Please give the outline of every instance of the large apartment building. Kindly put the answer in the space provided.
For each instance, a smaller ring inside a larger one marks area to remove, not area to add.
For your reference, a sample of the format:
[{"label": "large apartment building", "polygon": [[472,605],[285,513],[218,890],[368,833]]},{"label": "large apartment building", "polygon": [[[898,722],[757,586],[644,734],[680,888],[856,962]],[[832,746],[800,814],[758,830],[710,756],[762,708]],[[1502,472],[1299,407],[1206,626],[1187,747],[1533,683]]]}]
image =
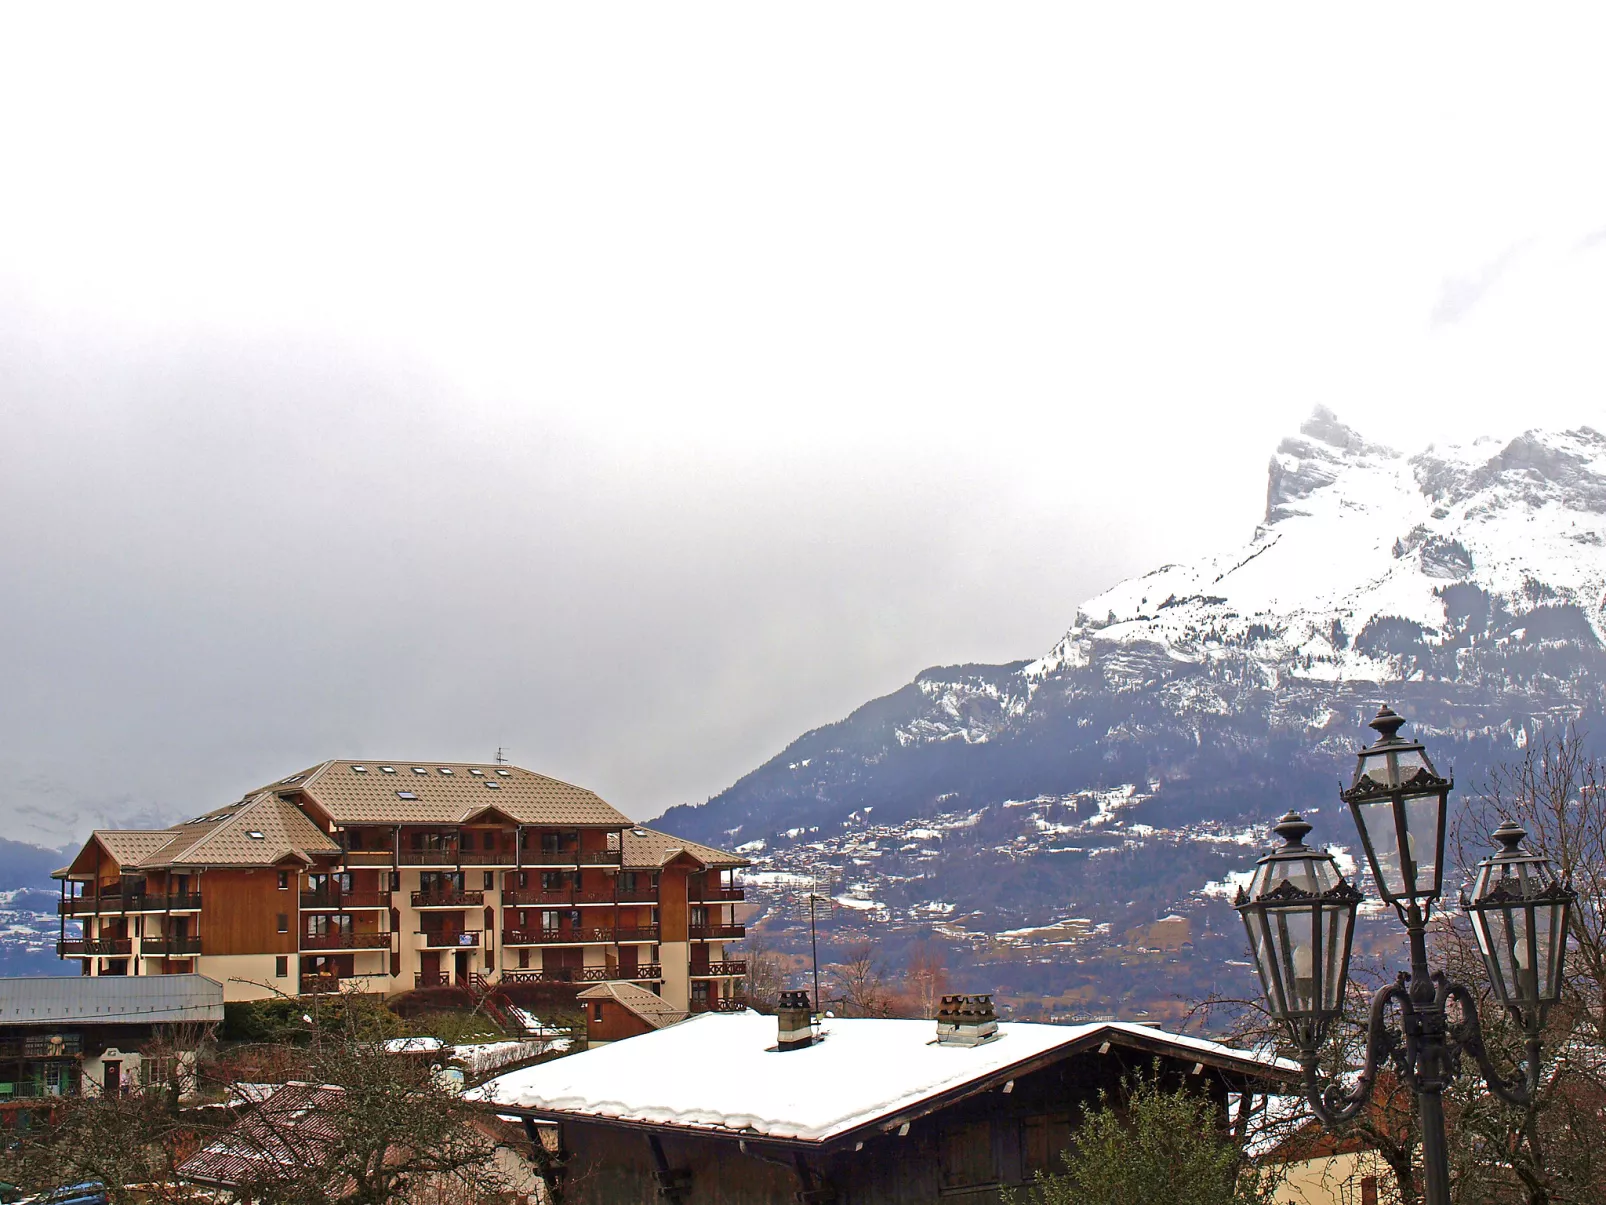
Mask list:
[{"label": "large apartment building", "polygon": [[[385,995],[440,984],[634,982],[690,1012],[734,1007],[742,997],[746,963],[728,956],[726,946],[746,933],[735,914],[744,894],[733,873],[747,863],[739,856],[639,827],[591,791],[510,765],[329,761],[248,794],[238,802],[161,830],[96,830],[68,867],[54,873],[62,884],[60,957],[79,960],[84,975],[148,975],[199,972],[223,983],[229,1001],[354,988]],[[82,937],[67,936],[67,920],[82,922]]]}]

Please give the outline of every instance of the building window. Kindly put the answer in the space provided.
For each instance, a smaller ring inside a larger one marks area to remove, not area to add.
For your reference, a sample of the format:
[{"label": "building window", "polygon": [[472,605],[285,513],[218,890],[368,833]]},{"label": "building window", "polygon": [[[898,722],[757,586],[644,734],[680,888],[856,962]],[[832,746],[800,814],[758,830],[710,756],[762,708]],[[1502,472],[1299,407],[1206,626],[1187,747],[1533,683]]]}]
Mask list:
[{"label": "building window", "polygon": [[485,890],[493,890],[495,887],[495,873],[491,871],[486,871],[483,875],[483,886]]},{"label": "building window", "polygon": [[288,975],[288,956],[277,956],[275,959],[275,976],[279,978],[286,978]]},{"label": "building window", "polygon": [[951,1123],[944,1128],[941,1146],[941,1184],[944,1189],[977,1187],[996,1183],[997,1177],[993,1154],[991,1123],[985,1120],[968,1122]]},{"label": "building window", "polygon": [[597,1023],[601,1023],[603,1019],[603,1004],[600,1000],[593,1003],[593,1020]]},{"label": "building window", "polygon": [[278,890],[289,890],[289,872],[280,870],[278,873]]},{"label": "building window", "polygon": [[289,932],[288,921],[288,914],[277,914],[277,933],[284,934]]},{"label": "building window", "polygon": [[689,910],[689,925],[693,928],[706,928],[708,924],[708,915],[707,908],[703,906],[692,906]]}]

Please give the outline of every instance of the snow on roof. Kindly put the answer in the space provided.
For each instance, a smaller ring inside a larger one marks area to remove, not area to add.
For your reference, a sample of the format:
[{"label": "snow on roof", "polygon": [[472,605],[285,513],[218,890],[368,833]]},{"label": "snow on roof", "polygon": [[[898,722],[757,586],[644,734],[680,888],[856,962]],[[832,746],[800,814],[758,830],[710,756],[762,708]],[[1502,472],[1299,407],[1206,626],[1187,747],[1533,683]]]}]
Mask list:
[{"label": "snow on roof", "polygon": [[804,1049],[777,1052],[776,1019],[752,1012],[700,1014],[683,1023],[495,1078],[466,1096],[508,1108],[707,1129],[821,1143],[975,1082],[993,1079],[1012,1068],[1106,1032],[1113,1042],[1150,1049],[1170,1047],[1249,1073],[1297,1071],[1298,1065],[1139,1025],[1112,1023],[1071,1026],[1001,1022],[997,1039],[972,1048],[938,1044],[932,1020],[832,1019],[825,1021],[822,1040]]}]

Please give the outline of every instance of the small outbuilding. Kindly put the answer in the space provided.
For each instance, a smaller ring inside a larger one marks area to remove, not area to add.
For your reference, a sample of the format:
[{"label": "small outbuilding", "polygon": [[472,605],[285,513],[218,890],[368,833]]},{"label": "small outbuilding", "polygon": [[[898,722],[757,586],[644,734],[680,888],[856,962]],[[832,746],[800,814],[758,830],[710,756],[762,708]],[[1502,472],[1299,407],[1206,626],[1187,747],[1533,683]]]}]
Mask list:
[{"label": "small outbuilding", "polygon": [[801,993],[789,994],[776,1018],[752,1012],[699,1014],[634,1038],[498,1077],[468,1094],[501,1115],[523,1118],[540,1172],[568,1205],[693,1205],[792,1200],[860,1205],[998,1201],[1000,1191],[1057,1169],[1083,1105],[1120,1090],[1131,1074],[1156,1075],[1167,1085],[1188,1086],[1216,1104],[1227,1126],[1230,1101],[1245,1108],[1263,1092],[1287,1092],[1300,1074],[1296,1064],[1147,1026],[1113,1022],[1071,1026],[997,1022],[989,997],[947,997],[938,1020],[812,1018]]},{"label": "small outbuilding", "polygon": [[576,998],[585,1010],[588,1048],[594,1048],[622,1039],[646,1034],[686,1019],[689,1014],[655,993],[635,984],[626,982],[606,982],[576,993]]}]

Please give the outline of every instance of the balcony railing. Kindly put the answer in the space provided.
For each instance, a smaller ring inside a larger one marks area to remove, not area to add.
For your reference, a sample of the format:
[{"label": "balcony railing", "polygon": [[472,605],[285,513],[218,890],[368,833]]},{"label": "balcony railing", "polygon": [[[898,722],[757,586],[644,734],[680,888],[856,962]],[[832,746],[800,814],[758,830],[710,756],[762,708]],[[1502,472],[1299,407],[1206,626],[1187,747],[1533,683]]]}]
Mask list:
[{"label": "balcony railing", "polygon": [[201,938],[197,936],[171,936],[169,937],[146,937],[141,940],[141,955],[148,957],[187,957],[201,954]]},{"label": "balcony railing", "polygon": [[132,944],[130,939],[70,939],[56,942],[58,957],[107,956],[126,956],[132,953]]},{"label": "balcony railing", "polygon": [[386,849],[382,850],[345,850],[340,859],[345,865],[355,867],[393,867],[396,863],[395,850]]},{"label": "balcony railing", "polygon": [[713,924],[688,926],[688,935],[691,940],[737,940],[745,937],[745,925]]},{"label": "balcony railing", "polygon": [[559,867],[572,867],[580,865],[580,856],[578,848],[572,845],[559,848],[549,847],[538,848],[526,848],[520,859],[520,864],[532,867],[548,866]]},{"label": "balcony railing", "polygon": [[622,858],[621,852],[617,850],[595,850],[591,851],[581,851],[578,856],[578,864],[584,866],[617,866],[621,864]]},{"label": "balcony railing", "polygon": [[708,1000],[692,999],[690,1003],[690,1011],[694,1013],[713,1012],[735,1012],[744,1011],[748,1006],[747,997],[735,996]]},{"label": "balcony railing", "polygon": [[398,860],[402,866],[455,866],[459,864],[459,850],[455,848],[419,849],[402,849]]},{"label": "balcony railing", "polygon": [[59,915],[91,915],[99,913],[194,911],[201,909],[201,897],[199,893],[150,894],[142,893],[117,893],[98,896],[79,896],[57,900],[57,910]]},{"label": "balcony railing", "polygon": [[358,891],[338,892],[313,890],[300,892],[300,905],[303,910],[322,911],[372,909],[388,909],[391,905],[391,891]]},{"label": "balcony railing", "polygon": [[689,894],[688,898],[693,903],[731,903],[744,901],[745,897],[744,888],[739,887],[730,887],[693,889]]},{"label": "balcony railing", "polygon": [[635,974],[626,973],[615,967],[591,967],[553,968],[535,970],[504,970],[499,981],[504,984],[588,983],[657,978],[662,976],[648,976],[642,973],[647,967],[639,966]]},{"label": "balcony railing", "polygon": [[573,907],[575,892],[569,889],[551,890],[528,889],[509,889],[503,893],[504,907]]},{"label": "balcony railing", "polygon": [[745,976],[747,972],[747,962],[739,960],[702,963],[694,962],[690,963],[690,976],[694,978],[740,976]]},{"label": "balcony railing", "polygon": [[659,899],[659,893],[657,887],[641,887],[629,890],[620,889],[616,895],[620,903],[657,903]]},{"label": "balcony railing", "polygon": [[481,943],[481,930],[459,930],[420,931],[415,934],[415,949],[444,949],[477,948]]},{"label": "balcony railing", "polygon": [[504,929],[502,936],[504,946],[564,945],[610,943],[616,940],[614,928],[609,927],[578,927],[574,928],[552,928],[533,930]]},{"label": "balcony railing", "polygon": [[661,963],[639,963],[633,968],[623,966],[617,967],[616,979],[628,981],[657,981],[663,978],[662,967]]},{"label": "balcony railing", "polygon": [[318,974],[314,973],[299,975],[300,993],[304,995],[315,994],[338,993],[340,989],[340,977],[332,974]]},{"label": "balcony railing", "polygon": [[488,866],[516,866],[517,860],[515,851],[510,845],[506,848],[494,850],[461,851],[459,860],[461,865]]},{"label": "balcony railing", "polygon": [[660,938],[660,926],[643,926],[629,927],[621,926],[614,930],[615,935],[614,940],[618,942],[658,942]]},{"label": "balcony railing", "polygon": [[443,908],[462,909],[472,907],[481,907],[484,903],[484,891],[432,891],[416,891],[411,893],[411,904],[414,909]]},{"label": "balcony railing", "polygon": [[391,946],[391,934],[387,932],[346,932],[334,931],[321,934],[301,934],[299,948],[304,951],[347,950],[389,950]]}]

